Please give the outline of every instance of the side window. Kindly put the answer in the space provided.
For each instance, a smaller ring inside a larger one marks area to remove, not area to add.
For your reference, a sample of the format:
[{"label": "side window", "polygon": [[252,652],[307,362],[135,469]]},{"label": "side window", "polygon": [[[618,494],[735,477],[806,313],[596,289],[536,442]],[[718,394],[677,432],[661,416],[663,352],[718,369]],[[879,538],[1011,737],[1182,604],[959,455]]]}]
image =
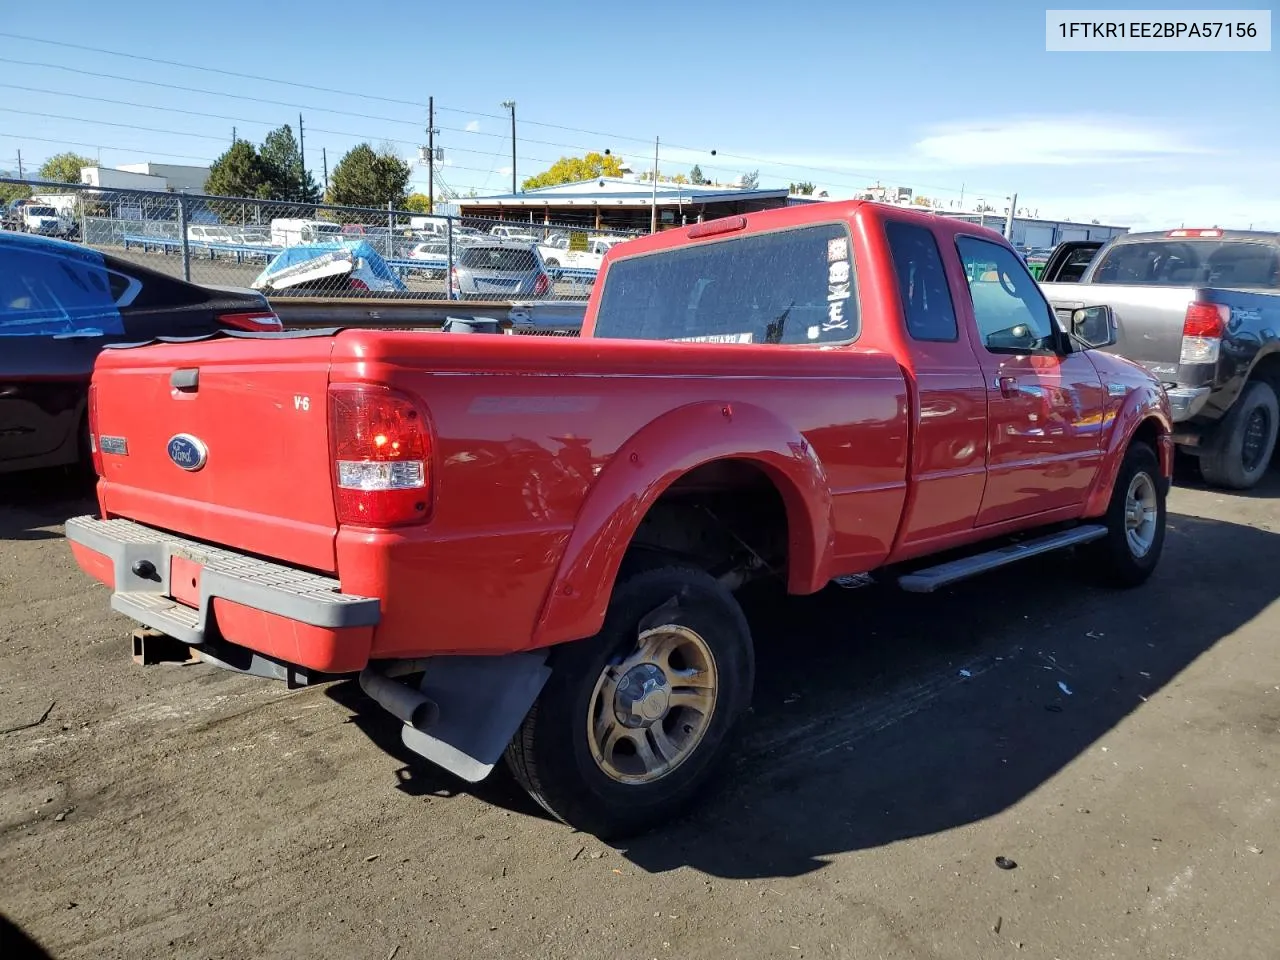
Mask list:
[{"label": "side window", "polygon": [[1027,269],[1016,254],[1002,245],[972,237],[960,236],[956,242],[968,281],[978,331],[984,345],[990,351],[1000,353],[1019,353],[1051,351],[1055,349],[1057,327],[1047,304]]},{"label": "side window", "polygon": [[52,336],[74,334],[98,335],[123,333],[123,325],[119,311],[111,298],[107,273],[103,266],[78,256],[58,256],[41,251],[16,249],[5,252],[5,269],[0,272],[0,338],[10,336]]},{"label": "side window", "polygon": [[904,316],[909,335],[917,341],[954,341],[958,339],[958,327],[953,303],[940,253],[932,231],[924,227],[899,221],[889,220],[885,222],[885,231],[895,269]]}]

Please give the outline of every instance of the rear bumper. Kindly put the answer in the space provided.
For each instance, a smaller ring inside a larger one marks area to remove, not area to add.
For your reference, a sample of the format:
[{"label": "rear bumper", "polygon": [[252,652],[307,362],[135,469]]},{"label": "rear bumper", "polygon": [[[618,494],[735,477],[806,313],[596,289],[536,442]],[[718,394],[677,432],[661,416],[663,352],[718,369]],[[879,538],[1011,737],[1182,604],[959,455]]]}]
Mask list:
[{"label": "rear bumper", "polygon": [[1203,408],[1207,402],[1212,391],[1212,387],[1179,387],[1166,390],[1170,405],[1173,422],[1183,422],[1196,416]]},{"label": "rear bumper", "polygon": [[224,640],[272,658],[325,673],[347,673],[361,670],[369,660],[374,630],[381,616],[379,599],[342,593],[335,579],[180,537],[124,519],[100,520],[90,515],[68,520],[65,533],[80,567],[113,590],[112,608],[151,628],[198,648],[208,641]]}]

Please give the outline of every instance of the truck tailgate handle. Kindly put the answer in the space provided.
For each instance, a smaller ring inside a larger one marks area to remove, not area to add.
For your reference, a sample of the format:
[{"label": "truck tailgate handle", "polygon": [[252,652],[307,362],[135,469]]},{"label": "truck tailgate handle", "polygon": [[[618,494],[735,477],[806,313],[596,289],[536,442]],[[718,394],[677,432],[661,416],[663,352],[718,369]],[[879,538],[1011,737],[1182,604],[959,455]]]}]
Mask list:
[{"label": "truck tailgate handle", "polygon": [[1005,398],[1011,398],[1017,395],[1018,391],[1018,381],[1016,377],[1010,376],[1001,376],[997,379],[1001,394]]},{"label": "truck tailgate handle", "polygon": [[170,386],[177,390],[194,392],[198,390],[199,368],[181,368],[173,371],[170,378]]}]

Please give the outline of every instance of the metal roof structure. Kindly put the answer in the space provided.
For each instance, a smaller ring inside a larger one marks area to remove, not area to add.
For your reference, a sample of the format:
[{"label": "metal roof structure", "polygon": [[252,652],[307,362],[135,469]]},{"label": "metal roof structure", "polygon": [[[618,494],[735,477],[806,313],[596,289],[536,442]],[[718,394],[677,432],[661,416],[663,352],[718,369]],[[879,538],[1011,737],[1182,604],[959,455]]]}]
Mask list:
[{"label": "metal roof structure", "polygon": [[[533,189],[522,193],[458,198],[454,201],[464,213],[468,207],[600,207],[651,207],[655,201],[654,185],[650,182],[613,177],[601,177],[583,181]],[[656,191],[657,206],[707,205],[723,203],[762,202],[785,203],[788,193],[787,188],[749,190],[731,187],[672,183],[659,180]]]}]

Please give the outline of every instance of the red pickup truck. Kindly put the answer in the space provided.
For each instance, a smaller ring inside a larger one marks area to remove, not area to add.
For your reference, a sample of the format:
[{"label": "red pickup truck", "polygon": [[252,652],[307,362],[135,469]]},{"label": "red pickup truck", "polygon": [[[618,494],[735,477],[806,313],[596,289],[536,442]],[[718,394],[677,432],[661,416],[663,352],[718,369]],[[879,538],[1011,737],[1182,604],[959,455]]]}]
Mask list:
[{"label": "red pickup truck", "polygon": [[967,223],[860,201],[796,207],[703,223],[614,246],[602,268],[579,339],[357,330],[232,335],[104,351],[95,370],[90,409],[101,515],[71,519],[66,533],[81,567],[113,590],[111,605],[145,626],[134,644],[165,635],[219,666],[299,684],[358,673],[365,692],[403,722],[403,742],[426,758],[474,782],[505,757],[517,777],[552,815],[601,837],[635,832],[673,816],[708,779],[753,691],[752,635],[733,592],[752,577],[779,577],[791,594],[812,594],[832,582],[886,581],[922,592],[1049,550],[1077,546],[1092,573],[1120,587],[1143,583],[1161,556],[1172,458],[1170,408],[1159,382],[1138,365],[1096,350],[1115,341],[1114,318],[1105,306],[1057,319],[1016,252],[997,234]]}]

